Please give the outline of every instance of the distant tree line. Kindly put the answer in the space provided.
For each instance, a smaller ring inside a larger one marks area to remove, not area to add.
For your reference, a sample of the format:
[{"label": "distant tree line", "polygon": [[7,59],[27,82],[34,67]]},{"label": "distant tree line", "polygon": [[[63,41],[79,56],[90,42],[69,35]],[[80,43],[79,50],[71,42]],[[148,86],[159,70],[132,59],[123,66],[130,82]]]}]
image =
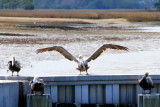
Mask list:
[{"label": "distant tree line", "polygon": [[0,8],[3,9],[14,9],[21,8],[31,10],[29,9],[34,9],[34,4],[33,0],[0,0]]},{"label": "distant tree line", "polygon": [[155,7],[159,10],[160,10],[160,0],[157,1],[159,2],[155,3]]},{"label": "distant tree line", "polygon": [[20,4],[19,0],[0,0],[0,7],[3,9],[14,9],[18,8],[18,7]]},{"label": "distant tree line", "polygon": [[142,9],[151,7],[152,9],[155,5],[155,7],[159,7],[160,5],[160,0],[0,0],[0,8],[3,9],[14,9],[21,8],[30,10],[31,9]]},{"label": "distant tree line", "polygon": [[156,0],[34,0],[35,6],[35,8],[46,9],[143,9],[147,7],[154,7],[154,4],[158,1]]}]

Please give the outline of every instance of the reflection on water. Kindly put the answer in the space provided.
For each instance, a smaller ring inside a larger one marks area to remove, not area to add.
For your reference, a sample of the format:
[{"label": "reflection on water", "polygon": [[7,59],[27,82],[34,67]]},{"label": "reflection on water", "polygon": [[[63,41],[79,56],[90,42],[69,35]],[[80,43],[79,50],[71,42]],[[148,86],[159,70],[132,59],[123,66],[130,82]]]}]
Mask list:
[{"label": "reflection on water", "polygon": [[[96,59],[96,60],[89,63],[90,68],[87,72],[91,75],[112,75],[117,74],[115,75],[122,74],[127,75],[141,74],[145,74],[143,73],[148,72],[151,74],[160,74],[160,49],[156,50],[150,51],[128,52],[129,53],[112,54],[104,55],[104,54]],[[65,76],[66,75],[79,75],[79,71],[76,70],[77,65],[75,62],[69,61],[68,60],[64,58],[63,60],[55,61],[47,61],[49,60],[38,62],[33,62],[31,67],[21,69],[20,75],[34,76],[35,75],[44,76],[61,75]],[[5,70],[1,71],[2,72],[0,73],[4,75],[11,75],[11,71],[7,74]]]},{"label": "reflection on water", "polygon": [[139,28],[141,32],[160,32],[160,27],[142,27],[140,28]]}]

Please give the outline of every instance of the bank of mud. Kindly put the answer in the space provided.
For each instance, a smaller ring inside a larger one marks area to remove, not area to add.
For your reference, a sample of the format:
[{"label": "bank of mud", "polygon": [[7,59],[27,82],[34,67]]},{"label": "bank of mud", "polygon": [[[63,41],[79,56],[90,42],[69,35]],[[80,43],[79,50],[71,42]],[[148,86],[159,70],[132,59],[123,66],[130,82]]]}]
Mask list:
[{"label": "bank of mud", "polygon": [[[29,23],[15,23],[9,26],[8,23],[4,26],[0,26],[0,47],[1,51],[0,56],[0,62],[1,60],[0,68],[4,70],[8,68],[6,65],[8,61],[10,56],[13,55],[21,62],[23,68],[28,68],[32,67],[34,62],[49,61],[57,61],[65,58],[56,52],[50,52],[39,54],[35,53],[37,49],[57,45],[63,46],[66,49],[76,57],[81,54],[88,57],[94,52],[102,45],[107,43],[110,44],[115,44],[125,46],[129,48],[129,50],[127,53],[147,51],[150,51],[158,49],[160,38],[160,32],[145,32],[139,28],[141,27],[156,26],[159,24],[149,23],[143,23],[117,22],[113,22],[101,23],[88,23],[70,22],[52,23],[54,22],[48,23],[33,23],[35,22]],[[103,54],[116,54],[125,53],[127,52],[120,51],[108,50]],[[0,23],[3,24],[5,23]]]}]

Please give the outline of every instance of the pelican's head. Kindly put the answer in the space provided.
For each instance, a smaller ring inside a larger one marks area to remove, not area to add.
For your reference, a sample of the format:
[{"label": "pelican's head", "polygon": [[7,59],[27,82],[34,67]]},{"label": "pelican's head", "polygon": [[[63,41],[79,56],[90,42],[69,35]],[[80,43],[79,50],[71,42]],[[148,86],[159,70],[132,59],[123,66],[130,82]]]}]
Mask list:
[{"label": "pelican's head", "polygon": [[10,56],[10,60],[11,62],[14,58],[15,60],[15,56],[13,55]]},{"label": "pelican's head", "polygon": [[79,60],[83,60],[83,56],[81,55],[79,55]]},{"label": "pelican's head", "polygon": [[146,72],[145,74],[146,78],[149,74],[149,72]]},{"label": "pelican's head", "polygon": [[38,82],[39,81],[39,77],[38,76],[34,76],[33,82]]},{"label": "pelican's head", "polygon": [[14,65],[15,59],[14,55],[10,56],[10,61],[12,61],[12,67]]}]

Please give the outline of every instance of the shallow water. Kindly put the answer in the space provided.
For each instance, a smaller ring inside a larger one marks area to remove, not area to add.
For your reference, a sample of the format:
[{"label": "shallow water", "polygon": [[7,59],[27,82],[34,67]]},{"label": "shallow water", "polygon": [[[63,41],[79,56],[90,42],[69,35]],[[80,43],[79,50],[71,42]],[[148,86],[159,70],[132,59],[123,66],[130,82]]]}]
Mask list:
[{"label": "shallow water", "polygon": [[141,27],[137,29],[140,29],[141,32],[160,32],[160,27],[156,27],[158,26],[154,27]]},{"label": "shallow water", "polygon": [[[160,49],[157,50],[147,51],[132,52],[128,52],[117,54],[106,54],[99,57],[95,60],[90,62],[89,64],[90,68],[88,71],[89,75],[122,75],[120,74],[127,75],[141,75],[145,73],[145,72],[149,72],[151,74],[160,74],[160,65],[159,67],[160,61]],[[32,76],[36,75],[43,76],[49,76],[56,75],[60,76],[75,75],[79,75],[79,71],[76,70],[77,64],[64,58],[65,59],[54,61],[46,60],[42,61],[34,62],[30,65],[33,65],[22,69],[20,73],[21,76]],[[10,72],[7,74],[5,70],[4,70],[0,72],[2,73],[0,74],[5,75],[11,74],[11,72]],[[82,74],[85,75],[85,73]]]},{"label": "shallow water", "polygon": [[[148,72],[151,74],[160,74],[160,65],[159,67],[160,61],[160,48],[159,50],[149,51],[131,52],[133,53],[126,52],[128,53],[114,54],[102,55],[97,59],[89,63],[90,67],[89,71],[87,72],[91,75],[114,75],[121,74],[125,75],[129,74],[145,74],[143,73]],[[29,69],[28,70],[30,73],[36,71],[34,75],[36,75],[41,74],[37,72],[41,72],[43,74],[40,76],[45,75],[79,75],[79,72],[74,69],[77,67],[77,66],[75,62],[71,62],[65,59],[64,60],[56,61],[46,61],[35,63],[34,62],[33,67],[32,71],[31,68]],[[27,72],[27,69],[26,70],[24,68],[24,73],[26,76],[25,72]]]}]

